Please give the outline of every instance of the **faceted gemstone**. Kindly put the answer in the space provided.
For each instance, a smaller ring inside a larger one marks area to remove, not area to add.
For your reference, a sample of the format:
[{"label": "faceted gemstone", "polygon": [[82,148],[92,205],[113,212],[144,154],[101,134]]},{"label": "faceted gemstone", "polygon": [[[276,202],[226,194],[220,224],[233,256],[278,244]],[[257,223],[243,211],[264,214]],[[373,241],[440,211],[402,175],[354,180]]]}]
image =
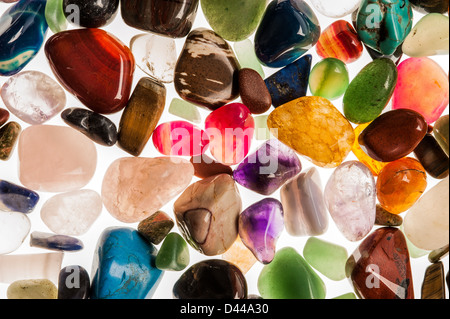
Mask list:
[{"label": "faceted gemstone", "polygon": [[47,0],[47,3],[45,7],[45,18],[49,28],[53,33],[57,33],[66,30],[68,26],[68,22],[65,16],[63,5],[64,0]]},{"label": "faceted gemstone", "polygon": [[293,236],[314,236],[324,234],[328,228],[328,214],[323,197],[322,186],[319,173],[315,167],[311,167],[286,183],[282,188],[280,193],[284,211],[284,215],[285,227],[288,233]]},{"label": "faceted gemstone", "polygon": [[297,152],[318,166],[332,168],[339,166],[347,156],[351,150],[355,137],[352,126],[343,116],[339,110],[335,108],[333,104],[326,99],[319,97],[303,97],[288,103],[276,109],[269,115],[268,122],[268,126],[273,134],[283,143],[292,148]]},{"label": "faceted gemstone", "polygon": [[414,154],[419,161],[423,166],[428,174],[432,177],[436,179],[442,179],[446,178],[449,174],[449,157],[443,150],[433,135],[427,133],[426,135],[414,150]]},{"label": "faceted gemstone", "polygon": [[257,56],[261,63],[269,67],[280,68],[285,66],[293,62],[316,44],[320,36],[321,29],[317,18],[314,12],[307,3],[301,0],[283,0],[279,1],[273,1],[269,3],[255,35],[255,51]]},{"label": "faceted gemstone", "polygon": [[377,204],[376,207],[376,214],[375,225],[392,227],[397,226],[401,226],[403,223],[403,219],[400,215],[391,213],[385,209],[379,204]]},{"label": "faceted gemstone", "polygon": [[82,133],[93,141],[104,146],[113,146],[117,140],[117,129],[115,124],[108,118],[99,114],[83,108],[70,108],[65,110],[61,113],[61,117],[66,124]]},{"label": "faceted gemstone", "polygon": [[347,262],[346,269],[346,273],[358,296],[363,299],[414,299],[413,277],[411,271],[410,258],[404,235],[399,229],[386,227],[377,229],[364,240],[350,257]]},{"label": "faceted gemstone", "polygon": [[398,68],[398,82],[392,100],[392,109],[411,109],[423,115],[428,124],[431,124],[437,120],[448,106],[449,102],[449,87],[448,76],[439,64],[427,57],[421,58],[409,58],[401,63]]},{"label": "faceted gemstone", "polygon": [[342,164],[335,170],[328,181],[324,191],[324,198],[329,212],[337,227],[340,231],[348,240],[353,242],[358,241],[365,237],[372,229],[374,225],[376,214],[376,191],[374,178],[369,169],[364,165],[357,161],[350,161]]},{"label": "faceted gemstone", "polygon": [[413,22],[413,15],[412,8],[409,1],[377,0],[362,0],[357,17],[357,25],[356,30],[361,40],[369,47],[385,55],[390,55],[394,53],[398,46],[402,44],[405,38],[411,30]]},{"label": "faceted gemstone", "polygon": [[10,284],[7,290],[7,298],[10,299],[57,299],[58,294],[58,290],[54,283],[47,279],[30,279],[26,280],[19,280],[14,282]]},{"label": "faceted gemstone", "polygon": [[441,147],[448,156],[449,154],[449,115],[445,115],[440,118],[436,121],[434,125],[433,132],[435,138]]},{"label": "faceted gemstone", "polygon": [[445,274],[444,267],[442,262],[438,262],[429,266],[426,270],[423,283],[422,282],[421,295],[421,299],[445,299]]},{"label": "faceted gemstone", "polygon": [[34,247],[41,248],[58,251],[79,251],[83,249],[84,245],[82,241],[74,237],[63,235],[57,235],[50,233],[40,232],[36,231],[31,233],[30,238],[30,247]]},{"label": "faceted gemstone", "polygon": [[92,28],[77,29],[59,32],[48,39],[45,46],[45,52],[51,68],[56,77],[66,90],[75,96],[86,106],[95,112],[103,114],[115,113],[123,109],[127,103],[130,93],[135,65],[134,58],[130,50],[116,38],[103,30]]},{"label": "faceted gemstone", "polygon": [[33,191],[18,185],[0,179],[0,210],[10,212],[20,212],[26,214],[31,213],[34,209],[38,202],[40,197],[37,193]]},{"label": "faceted gemstone", "polygon": [[182,192],[190,183],[193,176],[193,168],[191,163],[184,159],[172,157],[156,158],[150,158],[130,157],[128,158],[120,158],[114,161],[106,171],[103,180],[101,193],[104,205],[110,214],[121,222],[130,223],[139,222],[150,216]]},{"label": "faceted gemstone", "polygon": [[248,247],[259,261],[264,264],[270,263],[273,259],[275,255],[277,241],[284,229],[283,210],[282,204],[277,200],[273,198],[266,198],[253,204],[244,210],[239,217],[239,236],[246,247]]},{"label": "faceted gemstone", "polygon": [[355,294],[351,292],[352,293],[348,293],[332,298],[333,299],[358,299]]},{"label": "faceted gemstone", "polygon": [[45,39],[48,26],[45,17],[45,12],[46,0],[23,0],[9,7],[0,17],[0,47],[2,48],[0,52],[0,75],[5,76],[14,75],[20,71],[33,59],[40,49]]},{"label": "faceted gemstone", "polygon": [[88,299],[90,296],[90,278],[88,273],[82,266],[76,265],[65,266],[59,273],[58,286],[58,299]]},{"label": "faceted gemstone", "polygon": [[380,115],[390,101],[396,87],[398,74],[396,65],[390,59],[377,59],[365,66],[351,82],[345,93],[343,101],[343,105],[345,117],[350,121],[357,124],[364,124],[372,121]]},{"label": "faceted gemstone", "polygon": [[310,237],[305,244],[303,251],[303,255],[306,261],[314,268],[329,279],[336,281],[342,280],[346,278],[345,269],[346,262],[348,258],[348,254],[346,248],[324,240],[314,237]]},{"label": "faceted gemstone", "polygon": [[257,284],[260,295],[265,299],[324,299],[326,294],[326,288],[324,283],[311,267],[295,249],[290,247],[285,247],[277,252],[273,261],[264,267],[259,275]]},{"label": "faceted gemstone", "polygon": [[420,249],[429,250],[438,249],[449,244],[449,192],[449,178],[446,178],[435,186],[426,192],[408,212],[405,217],[404,224],[405,234],[412,243]]},{"label": "faceted gemstone", "polygon": [[202,120],[198,107],[186,101],[177,98],[173,98],[171,102],[168,110],[170,114],[177,116],[194,123],[199,124],[203,121]]},{"label": "faceted gemstone", "polygon": [[188,246],[184,239],[177,233],[170,233],[164,240],[158,253],[156,257],[155,264],[158,269],[169,271],[180,271],[184,269],[188,266],[190,259]]},{"label": "faceted gemstone", "polygon": [[10,253],[18,249],[21,245],[25,239],[29,232],[31,228],[31,223],[28,217],[24,214],[20,212],[6,212],[0,211],[0,255]]},{"label": "faceted gemstone", "polygon": [[308,80],[310,75],[312,56],[308,54],[273,74],[264,81],[270,93],[274,107],[278,107],[284,104],[306,95],[308,87]]},{"label": "faceted gemstone", "polygon": [[233,173],[233,177],[236,182],[245,187],[262,195],[271,195],[290,179],[300,173],[301,169],[301,163],[296,154],[292,149],[284,145],[276,139],[271,139],[260,146],[257,150],[242,161]]},{"label": "faceted gemstone", "polygon": [[164,83],[171,83],[174,79],[174,71],[177,60],[177,57],[175,40],[170,38],[160,36],[152,34],[140,34],[133,37],[130,42],[130,48],[136,60],[137,66],[148,75]]},{"label": "faceted gemstone", "polygon": [[265,140],[263,141],[270,139],[271,137],[270,131],[267,125],[267,122],[269,115],[262,115],[260,116],[254,116],[255,128],[255,136],[256,140]]},{"label": "faceted gemstone", "polygon": [[152,140],[155,147],[161,154],[171,156],[191,156],[203,154],[208,149],[209,143],[209,138],[205,131],[194,125],[189,122],[183,121],[173,121],[160,124],[154,131],[152,135]]},{"label": "faceted gemstone", "polygon": [[328,17],[335,18],[340,18],[350,14],[359,8],[361,0],[339,0],[339,3],[335,0],[311,0],[313,7],[322,14]]},{"label": "faceted gemstone", "polygon": [[427,133],[428,126],[424,118],[417,112],[405,109],[399,109],[384,113],[377,118],[366,127],[359,136],[358,141],[364,152],[377,161],[390,162],[397,160],[410,154],[416,147]]},{"label": "faceted gemstone", "polygon": [[234,265],[238,267],[244,275],[250,270],[257,261],[253,253],[246,247],[238,235],[236,240],[230,248],[222,255],[222,259],[223,259]]},{"label": "faceted gemstone", "polygon": [[174,38],[183,38],[188,34],[192,27],[194,21],[196,17],[199,0],[123,0],[121,3],[121,15],[126,24],[132,27],[142,30]]},{"label": "faceted gemstone", "polygon": [[419,12],[424,13],[444,13],[448,11],[449,9],[449,5],[448,0],[410,0],[411,3],[413,8]]},{"label": "faceted gemstone", "polygon": [[8,121],[9,117],[10,116],[8,111],[5,109],[0,108],[0,127]]},{"label": "faceted gemstone", "polygon": [[257,71],[248,68],[244,68],[239,71],[239,90],[241,99],[244,105],[248,107],[252,114],[260,114],[264,113],[269,110],[272,104],[272,99],[270,94],[264,81]]},{"label": "faceted gemstone", "polygon": [[230,102],[238,97],[239,93],[238,76],[239,64],[230,45],[218,35],[212,31],[202,28],[191,31],[187,38],[183,49],[178,59],[175,70],[175,89],[182,99],[203,107],[210,110],[214,110]]},{"label": "faceted gemstone", "polygon": [[349,84],[349,76],[347,66],[341,61],[334,58],[326,58],[315,65],[309,77],[309,85],[312,95],[316,96],[320,96],[327,99],[332,100],[338,99],[340,97],[345,93]]},{"label": "faceted gemstone", "polygon": [[118,146],[122,149],[134,156],[139,156],[148,142],[161,117],[165,107],[166,91],[165,87],[162,83],[155,81],[150,78],[144,77],[139,80],[121,116],[118,133]]},{"label": "faceted gemstone", "polygon": [[402,49],[405,54],[411,57],[420,57],[449,54],[449,17],[438,13],[432,13],[423,17],[414,27],[406,38],[402,46]]},{"label": "faceted gemstone", "polygon": [[443,247],[432,251],[430,253],[428,256],[428,260],[432,263],[436,263],[438,262],[447,256],[448,256],[449,252],[449,245],[447,245]]},{"label": "faceted gemstone", "polygon": [[192,247],[207,256],[212,256],[221,254],[228,250],[235,241],[238,235],[238,222],[242,207],[241,198],[237,186],[231,176],[224,174],[220,174],[199,181],[189,186],[174,203],[174,211],[178,227],[186,240]]},{"label": "faceted gemstone", "polygon": [[250,39],[247,39],[242,41],[234,43],[233,47],[239,62],[242,68],[249,68],[254,70],[258,72],[262,78],[265,78],[265,74],[263,69],[257,57],[254,49],[254,45]]},{"label": "faceted gemstone", "polygon": [[20,136],[18,146],[19,170],[19,178],[22,184],[26,187],[36,191],[55,192],[64,192],[79,189],[85,186],[91,179],[95,172],[97,164],[97,152],[94,143],[82,134],[68,127],[48,125],[41,125],[37,126],[31,126],[25,129]]},{"label": "faceted gemstone", "polygon": [[68,21],[76,27],[97,28],[103,27],[109,24],[113,21],[117,14],[119,6],[119,0],[98,0],[94,1],[74,0],[63,0],[63,7],[65,15]]},{"label": "faceted gemstone", "polygon": [[109,227],[103,231],[98,241],[94,255],[94,259],[92,267],[92,274],[91,299],[142,299],[151,298],[158,286],[162,278],[164,272],[158,269],[154,266],[157,253],[157,249],[152,244],[147,241],[134,229],[123,227]]},{"label": "faceted gemstone", "polygon": [[137,228],[138,232],[146,238],[150,242],[155,245],[159,245],[169,233],[174,226],[174,222],[171,217],[164,212],[158,211],[153,214],[139,223]]},{"label": "faceted gemstone", "polygon": [[225,174],[232,175],[233,171],[231,167],[215,161],[203,153],[202,155],[195,156],[191,157],[190,161],[194,168],[194,175],[202,179],[216,175],[221,174]]},{"label": "faceted gemstone", "polygon": [[377,189],[377,197],[382,207],[393,214],[399,214],[404,212],[411,208],[424,192],[427,187],[427,174],[423,166],[415,159],[407,157],[388,163],[379,174],[376,185]]},{"label": "faceted gemstone", "polygon": [[344,20],[338,20],[333,23],[323,31],[318,41],[316,48],[317,54],[323,58],[336,58],[347,64],[355,61],[360,58],[363,52],[363,45],[359,39],[358,35],[350,23]]},{"label": "faceted gemstone", "polygon": [[239,164],[247,155],[251,147],[251,143],[254,132],[254,121],[248,108],[243,103],[230,103],[210,113],[205,120],[205,125],[206,131],[210,138],[210,151],[213,157],[220,162],[229,165]]},{"label": "faceted gemstone", "polygon": [[210,259],[195,264],[185,271],[175,284],[173,288],[173,295],[175,299],[247,299],[247,283],[245,278],[241,271],[234,265],[224,260],[216,259]]},{"label": "faceted gemstone", "polygon": [[44,223],[52,232],[63,235],[76,236],[84,235],[91,227],[100,215],[103,207],[101,196],[96,191],[88,189],[83,189],[54,195],[47,200],[43,205],[40,212],[41,219]]},{"label": "faceted gemstone", "polygon": [[20,124],[13,122],[9,122],[0,128],[0,160],[7,161],[11,157],[20,134],[22,130]]}]

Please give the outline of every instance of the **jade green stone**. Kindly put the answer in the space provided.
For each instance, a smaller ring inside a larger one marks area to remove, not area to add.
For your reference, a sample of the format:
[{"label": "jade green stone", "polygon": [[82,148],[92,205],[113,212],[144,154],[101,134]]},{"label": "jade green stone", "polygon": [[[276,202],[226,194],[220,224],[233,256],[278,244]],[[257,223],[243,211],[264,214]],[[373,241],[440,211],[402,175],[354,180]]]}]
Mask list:
[{"label": "jade green stone", "polygon": [[394,92],[396,86],[398,75],[397,68],[392,60],[384,58],[375,60],[364,67],[351,82],[345,93],[343,101],[344,115],[350,121],[357,124],[362,124],[370,122],[377,118],[382,112],[389,102]]},{"label": "jade green stone", "polygon": [[303,255],[307,262],[314,268],[328,278],[335,281],[339,281],[346,278],[345,267],[348,257],[348,252],[344,247],[325,241],[315,237],[310,237],[304,246]]},{"label": "jade green stone", "polygon": [[267,0],[201,0],[201,6],[206,19],[213,30],[223,38],[230,41],[240,41],[246,39],[253,34],[258,26],[267,5]]},{"label": "jade green stone", "polygon": [[263,79],[265,78],[265,74],[261,64],[258,59],[256,55],[253,43],[248,39],[242,41],[234,43],[234,50],[242,69],[243,68],[248,68],[252,69],[256,71],[260,74]]},{"label": "jade green stone", "polygon": [[436,121],[433,129],[433,133],[437,141],[446,154],[449,155],[449,115],[445,115],[440,118]]},{"label": "jade green stone", "polygon": [[267,140],[271,138],[270,131],[267,125],[268,115],[263,115],[259,116],[254,116],[255,128],[255,136],[257,140]]},{"label": "jade green stone", "polygon": [[194,105],[186,101],[176,98],[174,98],[171,102],[170,106],[169,107],[169,113],[189,121],[197,124],[201,123],[201,116],[197,106]]},{"label": "jade green stone", "polygon": [[68,25],[68,22],[64,14],[63,7],[63,0],[47,0],[45,11],[45,18],[50,29],[53,33],[57,33],[66,30]]},{"label": "jade green stone", "polygon": [[169,233],[163,242],[159,251],[156,258],[156,267],[161,270],[174,271],[180,271],[184,269],[188,266],[190,259],[189,251],[188,246],[185,240],[177,233]]},{"label": "jade green stone", "polygon": [[324,299],[326,295],[326,288],[323,281],[300,254],[294,249],[290,247],[286,247],[279,250],[270,264],[264,266],[258,278],[257,284],[259,292],[263,299]]},{"label": "jade green stone", "polygon": [[347,67],[341,60],[333,58],[326,58],[315,65],[310,73],[309,84],[312,95],[322,97],[330,100],[334,100],[342,96],[345,92],[349,84],[349,76]]},{"label": "jade green stone", "polygon": [[348,293],[341,295],[334,298],[331,299],[357,299],[356,295],[353,293]]}]

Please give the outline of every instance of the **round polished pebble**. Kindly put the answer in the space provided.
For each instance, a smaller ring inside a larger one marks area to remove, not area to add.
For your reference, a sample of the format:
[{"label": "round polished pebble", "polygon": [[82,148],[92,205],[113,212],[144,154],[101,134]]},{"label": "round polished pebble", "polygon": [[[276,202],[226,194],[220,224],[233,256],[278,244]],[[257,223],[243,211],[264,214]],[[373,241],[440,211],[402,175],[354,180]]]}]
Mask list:
[{"label": "round polished pebble", "polygon": [[248,68],[244,68],[239,71],[239,86],[240,96],[243,103],[249,109],[252,114],[260,114],[264,113],[269,110],[272,104],[272,98],[270,94],[264,81],[257,71]]},{"label": "round polished pebble", "polygon": [[68,23],[67,19],[66,19],[63,7],[63,2],[66,0],[47,0],[47,3],[45,7],[45,15],[46,21],[51,31],[55,33],[63,31],[67,29]]},{"label": "round polished pebble", "polygon": [[90,278],[88,272],[81,266],[75,265],[71,265],[65,267],[60,271],[58,281],[58,299],[88,299],[90,295]]},{"label": "round polished pebble", "polygon": [[14,282],[10,284],[7,290],[7,298],[10,299],[57,299],[58,295],[58,290],[53,282],[47,279],[30,279],[26,280],[19,280]]},{"label": "round polished pebble", "polygon": [[10,253],[14,251],[19,248],[25,239],[29,232],[31,228],[31,223],[29,219],[25,214],[18,212],[6,212],[0,211],[0,255]]},{"label": "round polished pebble", "polygon": [[63,0],[63,6],[64,12],[67,19],[70,23],[78,27],[95,28],[103,27],[109,24],[113,21],[117,14],[119,6],[119,0],[98,0],[94,1],[76,0]]},{"label": "round polished pebble", "polygon": [[346,65],[340,60],[333,58],[326,58],[315,65],[311,71],[309,79],[309,85],[312,95],[319,96],[330,100],[334,100],[342,96],[345,92],[349,84],[349,74]]}]

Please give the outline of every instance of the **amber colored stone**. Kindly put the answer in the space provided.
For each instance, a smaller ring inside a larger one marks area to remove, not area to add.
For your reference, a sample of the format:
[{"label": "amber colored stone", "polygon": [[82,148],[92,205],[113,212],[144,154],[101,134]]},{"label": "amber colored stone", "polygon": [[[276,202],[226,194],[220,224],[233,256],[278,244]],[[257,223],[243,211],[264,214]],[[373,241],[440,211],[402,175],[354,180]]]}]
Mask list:
[{"label": "amber colored stone", "polygon": [[7,161],[11,156],[16,144],[17,144],[18,138],[22,130],[20,125],[15,122],[10,122],[0,128],[0,160]]},{"label": "amber colored stone", "polygon": [[403,223],[403,219],[400,215],[391,213],[385,209],[379,204],[377,204],[376,209],[376,214],[375,225],[391,227],[397,226],[401,226]]},{"label": "amber colored stone", "polygon": [[365,239],[350,257],[347,261],[346,268],[346,274],[352,284],[357,295],[362,299],[414,299],[413,279],[411,269],[410,258],[405,237],[399,228],[384,227],[376,230]]},{"label": "amber colored stone", "polygon": [[220,174],[225,174],[232,175],[233,171],[231,167],[223,164],[212,159],[203,153],[202,155],[195,156],[191,157],[190,161],[194,168],[194,175],[202,179],[205,178]]},{"label": "amber colored stone", "polygon": [[8,121],[9,117],[9,112],[7,110],[0,108],[0,127]]},{"label": "amber colored stone", "polygon": [[171,217],[162,211],[157,211],[152,215],[145,219],[139,222],[137,230],[142,235],[148,240],[152,243],[156,245],[160,244],[163,240],[169,233],[174,226],[174,222]]},{"label": "amber colored stone", "polygon": [[246,247],[238,235],[236,240],[230,248],[222,255],[222,259],[223,259],[233,264],[239,268],[244,275],[250,270],[257,261],[257,260],[251,251]]},{"label": "amber colored stone", "polygon": [[139,156],[150,138],[158,123],[164,110],[166,95],[166,90],[163,84],[147,77],[140,79],[133,92],[127,105],[124,110],[120,120],[118,135],[118,146],[132,155]]},{"label": "amber colored stone", "polygon": [[415,149],[414,153],[416,157],[424,167],[428,174],[434,178],[439,179],[443,179],[449,176],[449,158],[437,141],[433,135],[427,134]]},{"label": "amber colored stone", "polygon": [[445,291],[445,276],[444,267],[442,262],[438,262],[429,266],[426,270],[422,286],[421,293],[421,299],[445,299],[446,294]]}]

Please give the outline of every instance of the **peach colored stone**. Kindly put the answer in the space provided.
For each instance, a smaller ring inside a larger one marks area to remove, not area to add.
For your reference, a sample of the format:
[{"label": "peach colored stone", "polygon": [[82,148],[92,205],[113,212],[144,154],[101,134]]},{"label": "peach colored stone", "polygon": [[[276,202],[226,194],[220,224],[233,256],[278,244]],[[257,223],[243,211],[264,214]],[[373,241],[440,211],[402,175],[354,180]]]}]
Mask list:
[{"label": "peach colored stone", "polygon": [[251,251],[246,247],[238,235],[236,240],[230,248],[222,255],[222,259],[223,259],[237,266],[241,270],[244,275],[250,270],[257,261],[257,260]]}]

